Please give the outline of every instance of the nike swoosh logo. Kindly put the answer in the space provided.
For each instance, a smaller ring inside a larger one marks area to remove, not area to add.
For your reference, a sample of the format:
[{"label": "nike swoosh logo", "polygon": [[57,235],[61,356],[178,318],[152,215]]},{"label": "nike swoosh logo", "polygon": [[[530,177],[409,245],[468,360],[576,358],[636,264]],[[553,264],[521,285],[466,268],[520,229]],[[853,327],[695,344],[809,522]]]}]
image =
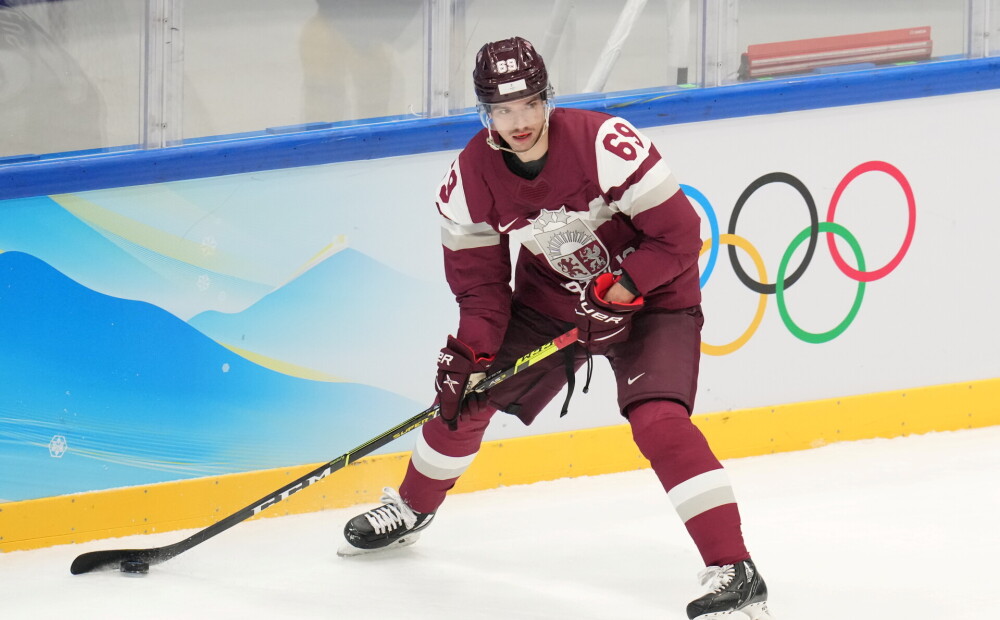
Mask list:
[{"label": "nike swoosh logo", "polygon": [[628,378],[627,382],[629,386],[630,385],[631,385],[640,378],[646,374],[645,372],[642,373],[634,377]]},{"label": "nike swoosh logo", "polygon": [[519,218],[515,218],[514,220],[506,224],[499,224],[499,232],[505,233],[517,222]]},{"label": "nike swoosh logo", "polygon": [[[626,327],[622,327],[609,335],[594,339],[594,340],[599,342],[605,340],[615,337],[626,329]],[[582,315],[580,316],[585,316],[585,314],[577,313]],[[641,373],[644,374],[646,373]],[[643,375],[638,375],[641,376]]]}]

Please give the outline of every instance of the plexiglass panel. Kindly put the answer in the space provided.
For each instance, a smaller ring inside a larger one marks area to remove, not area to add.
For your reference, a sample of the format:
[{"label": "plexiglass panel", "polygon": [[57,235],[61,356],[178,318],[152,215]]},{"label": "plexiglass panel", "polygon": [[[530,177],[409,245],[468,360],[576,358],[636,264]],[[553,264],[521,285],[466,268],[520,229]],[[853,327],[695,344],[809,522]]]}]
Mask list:
[{"label": "plexiglass panel", "polygon": [[988,54],[992,56],[1000,56],[1000,0],[991,0],[989,11],[989,33],[987,37],[987,44]]},{"label": "plexiglass panel", "polygon": [[144,4],[136,0],[0,0],[0,157],[135,145],[138,139],[140,106],[141,44]]},{"label": "plexiglass panel", "polygon": [[[611,0],[309,0],[0,0],[0,157],[170,144],[275,128],[464,110],[475,104],[470,80],[475,53],[484,42],[519,35],[531,40],[545,57],[558,96],[669,87],[687,83],[710,86],[795,73],[750,74],[747,60],[755,46],[901,30],[913,35],[927,54],[918,61],[1000,54],[1000,0]],[[146,37],[147,9],[172,12],[168,38]],[[872,66],[868,60],[851,57],[827,67],[807,66],[800,73],[839,71]],[[150,60],[144,58],[143,42],[153,42]],[[150,129],[165,129],[159,143]],[[881,58],[874,64],[890,64],[897,60]],[[150,97],[148,110],[143,108],[144,92]]]},{"label": "plexiglass panel", "polygon": [[454,83],[459,92],[464,93],[464,106],[474,105],[471,82],[471,74],[475,53],[484,43],[517,35],[530,40],[544,56],[557,95],[630,90],[674,85],[695,80],[696,18],[697,3],[686,0],[656,1],[557,0],[546,2],[519,0],[503,3],[502,11],[494,0],[467,0],[463,39],[468,42],[458,61],[460,80]]},{"label": "plexiglass panel", "polygon": [[421,0],[280,0],[202,0],[184,2],[184,139],[229,134],[307,123],[319,123],[419,112],[421,108],[424,54]]}]

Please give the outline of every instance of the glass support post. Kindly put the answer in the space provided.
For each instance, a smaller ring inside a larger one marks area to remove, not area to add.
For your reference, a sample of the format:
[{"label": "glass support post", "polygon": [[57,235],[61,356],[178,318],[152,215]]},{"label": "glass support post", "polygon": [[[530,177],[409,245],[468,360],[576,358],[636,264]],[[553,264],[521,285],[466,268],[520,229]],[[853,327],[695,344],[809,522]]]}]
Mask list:
[{"label": "glass support post", "polygon": [[990,6],[991,0],[968,0],[966,7],[967,25],[965,53],[968,58],[982,58],[990,55],[990,37],[991,33]]},{"label": "glass support post", "polygon": [[718,86],[737,80],[741,52],[737,48],[738,21],[738,0],[703,0],[701,14],[701,41],[700,50],[702,74],[702,87]]},{"label": "glass support post", "polygon": [[453,107],[452,102],[461,100],[460,96],[456,97],[453,89],[460,86],[452,83],[452,69],[455,58],[455,42],[463,40],[459,35],[464,24],[464,3],[459,0],[425,0],[424,19],[425,40],[427,44],[425,48],[425,91],[424,114],[433,117],[447,116]]},{"label": "glass support post", "polygon": [[147,0],[142,44],[143,60],[140,125],[140,146],[145,149],[159,148],[178,143],[182,140],[183,82],[183,41],[182,14],[183,0]]}]

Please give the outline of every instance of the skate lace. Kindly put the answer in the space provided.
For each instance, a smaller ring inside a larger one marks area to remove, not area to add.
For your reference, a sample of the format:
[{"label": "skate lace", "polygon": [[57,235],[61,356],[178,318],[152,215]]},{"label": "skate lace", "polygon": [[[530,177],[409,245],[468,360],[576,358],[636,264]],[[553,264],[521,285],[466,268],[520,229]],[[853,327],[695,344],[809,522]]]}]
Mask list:
[{"label": "skate lace", "polygon": [[365,516],[376,532],[380,534],[387,531],[391,531],[404,525],[408,529],[413,528],[417,521],[417,517],[401,497],[395,489],[385,487],[381,499],[383,505],[366,513]]},{"label": "skate lace", "polygon": [[713,593],[718,593],[730,585],[735,576],[735,569],[734,565],[726,565],[722,566],[709,566],[699,572],[698,577],[701,584],[706,587]]}]

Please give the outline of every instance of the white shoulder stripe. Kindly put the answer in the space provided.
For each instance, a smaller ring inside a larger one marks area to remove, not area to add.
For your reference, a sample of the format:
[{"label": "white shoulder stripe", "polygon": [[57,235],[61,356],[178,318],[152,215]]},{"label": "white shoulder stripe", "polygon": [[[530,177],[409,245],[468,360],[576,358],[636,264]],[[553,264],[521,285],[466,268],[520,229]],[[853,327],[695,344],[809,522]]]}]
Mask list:
[{"label": "white shoulder stripe", "polygon": [[455,251],[474,248],[495,246],[500,244],[500,235],[486,223],[463,225],[458,224],[446,218],[441,218],[442,222],[441,229],[441,235],[442,244],[449,249]]},{"label": "white shoulder stripe", "polygon": [[680,190],[679,184],[665,163],[661,160],[648,170],[639,181],[627,189],[618,203],[620,210],[629,217],[633,217],[664,202]]}]

